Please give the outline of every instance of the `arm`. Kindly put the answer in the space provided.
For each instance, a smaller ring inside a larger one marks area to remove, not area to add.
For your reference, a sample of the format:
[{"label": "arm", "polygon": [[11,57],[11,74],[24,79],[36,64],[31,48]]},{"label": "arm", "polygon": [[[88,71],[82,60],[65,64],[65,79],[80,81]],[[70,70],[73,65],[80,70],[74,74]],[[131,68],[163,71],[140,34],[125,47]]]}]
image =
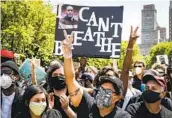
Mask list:
[{"label": "arm", "polygon": [[77,114],[72,110],[70,106],[66,109],[64,109],[65,112],[69,118],[77,118]]},{"label": "arm", "polygon": [[132,31],[133,29],[131,25],[131,30],[130,37],[127,49],[126,55],[123,63],[123,67],[120,79],[123,81],[124,91],[123,95],[125,96],[126,92],[127,92],[128,82],[128,74],[132,58],[133,47],[136,41],[136,40],[138,37],[136,33],[137,33],[138,27],[136,28],[134,32]]},{"label": "arm", "polygon": [[75,79],[75,73],[73,65],[72,57],[71,54],[72,56],[72,51],[71,47],[73,40],[73,35],[69,36],[68,37],[66,31],[64,31],[65,38],[66,38],[64,42],[63,43],[62,47],[63,47],[64,63],[64,71],[66,80],[66,84],[69,92],[70,98],[70,99],[72,103],[75,107],[78,107],[81,101],[83,94],[83,90],[79,84]]}]

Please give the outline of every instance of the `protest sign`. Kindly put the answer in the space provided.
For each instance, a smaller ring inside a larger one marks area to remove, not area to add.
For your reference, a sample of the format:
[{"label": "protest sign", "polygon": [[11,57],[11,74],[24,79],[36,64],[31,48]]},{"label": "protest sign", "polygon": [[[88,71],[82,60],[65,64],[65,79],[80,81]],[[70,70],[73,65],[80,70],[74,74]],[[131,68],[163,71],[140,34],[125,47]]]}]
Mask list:
[{"label": "protest sign", "polygon": [[118,58],[120,57],[121,35],[122,31],[123,13],[123,6],[109,7],[99,7],[81,6],[77,6],[64,4],[64,5],[58,7],[58,13],[56,23],[55,43],[54,54],[57,55],[61,55],[63,54],[62,50],[61,41],[65,39],[64,38],[63,30],[64,30],[68,31],[67,32],[69,36],[73,30],[74,32],[73,51],[73,55],[76,56],[94,57],[111,58]]},{"label": "protest sign", "polygon": [[[30,85],[32,81],[32,75],[33,71],[32,73],[31,59],[26,59],[20,67],[19,70],[20,74],[24,79],[28,85]],[[38,66],[33,63],[34,65],[34,72],[35,70],[37,84],[40,84],[44,79],[45,81],[46,73],[46,72]]]},{"label": "protest sign", "polygon": [[158,55],[156,56],[157,62],[157,63],[162,64],[167,64],[168,66],[169,62],[168,57],[167,55]]}]

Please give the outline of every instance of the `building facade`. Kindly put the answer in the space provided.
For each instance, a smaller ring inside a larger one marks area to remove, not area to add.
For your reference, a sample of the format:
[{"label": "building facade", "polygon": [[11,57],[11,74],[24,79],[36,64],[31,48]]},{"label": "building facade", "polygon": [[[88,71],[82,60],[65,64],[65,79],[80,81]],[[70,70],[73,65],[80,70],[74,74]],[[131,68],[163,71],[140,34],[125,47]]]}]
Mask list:
[{"label": "building facade", "polygon": [[153,45],[157,44],[158,40],[158,30],[157,26],[158,28],[157,19],[157,9],[156,11],[155,6],[154,4],[150,4],[148,5],[144,5],[142,11],[142,25],[141,34],[142,32],[141,39],[141,44],[139,45],[141,53],[143,54],[141,55],[148,55],[149,51],[152,46]]}]

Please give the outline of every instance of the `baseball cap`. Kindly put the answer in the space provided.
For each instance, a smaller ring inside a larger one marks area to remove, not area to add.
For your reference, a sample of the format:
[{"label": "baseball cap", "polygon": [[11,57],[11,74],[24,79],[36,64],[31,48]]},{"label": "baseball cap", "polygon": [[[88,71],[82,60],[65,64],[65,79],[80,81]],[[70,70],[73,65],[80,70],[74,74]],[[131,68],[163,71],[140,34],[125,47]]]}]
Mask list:
[{"label": "baseball cap", "polygon": [[80,79],[83,79],[93,81],[94,79],[93,75],[89,73],[85,73],[81,75]]},{"label": "baseball cap", "polygon": [[17,65],[14,61],[9,61],[11,60],[7,61],[1,64],[1,71],[4,71],[8,69],[4,67],[7,67],[11,69],[15,72],[17,72],[15,73],[19,75],[19,69]]},{"label": "baseball cap", "polygon": [[151,80],[155,80],[158,84],[165,88],[166,88],[166,82],[164,78],[164,77],[159,76],[157,71],[155,70],[149,70],[145,71],[145,72],[142,79],[143,83],[145,83],[145,84],[149,81]]},{"label": "baseball cap", "polygon": [[118,95],[122,95],[123,93],[124,87],[123,86],[123,82],[118,78],[114,76],[101,76],[99,77],[100,85],[100,86],[105,83],[109,82],[112,83],[113,86],[115,90]]}]

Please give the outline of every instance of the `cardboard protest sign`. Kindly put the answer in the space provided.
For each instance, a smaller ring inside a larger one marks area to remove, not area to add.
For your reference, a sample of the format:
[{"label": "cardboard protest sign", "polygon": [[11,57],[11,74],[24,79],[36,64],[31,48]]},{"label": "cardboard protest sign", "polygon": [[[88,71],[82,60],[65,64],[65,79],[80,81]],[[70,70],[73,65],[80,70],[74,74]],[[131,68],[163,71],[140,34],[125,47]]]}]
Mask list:
[{"label": "cardboard protest sign", "polygon": [[68,31],[67,32],[69,36],[73,30],[74,32],[73,51],[73,55],[76,56],[94,57],[111,58],[119,58],[120,56],[121,35],[122,31],[123,13],[123,6],[115,7],[96,7],[82,6],[78,6],[63,4],[65,5],[59,6],[58,7],[58,13],[56,23],[55,43],[54,54],[57,55],[61,55],[63,54],[62,50],[61,41],[65,39],[64,38],[63,30],[64,30]]},{"label": "cardboard protest sign", "polygon": [[[21,75],[24,79],[28,85],[30,85],[32,80],[31,79],[31,70],[32,72],[31,67],[31,59],[26,59],[21,66],[20,65],[19,71]],[[35,71],[37,84],[40,84],[44,79],[45,81],[46,73],[46,72],[38,66],[34,64],[34,69]]]},{"label": "cardboard protest sign", "polygon": [[169,62],[168,57],[167,55],[158,55],[156,56],[157,62],[157,63],[162,64],[167,64],[168,66]]}]

